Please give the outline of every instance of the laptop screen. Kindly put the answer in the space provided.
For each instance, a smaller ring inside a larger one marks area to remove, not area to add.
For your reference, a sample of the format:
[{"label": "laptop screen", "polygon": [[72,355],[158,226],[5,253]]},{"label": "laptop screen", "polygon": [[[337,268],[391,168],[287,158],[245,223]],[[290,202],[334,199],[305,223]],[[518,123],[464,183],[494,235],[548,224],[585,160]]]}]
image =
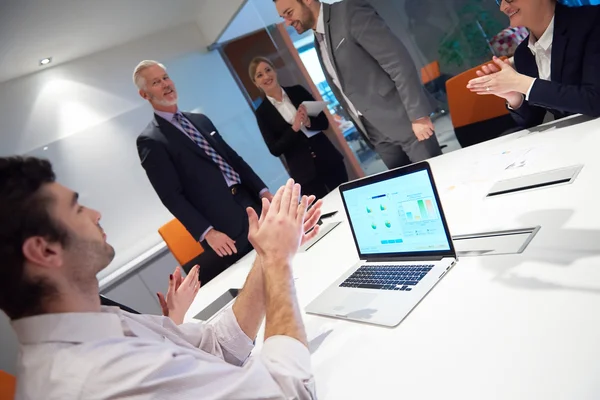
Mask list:
[{"label": "laptop screen", "polygon": [[365,255],[437,252],[451,250],[451,245],[440,208],[428,171],[425,169],[341,191],[355,236],[359,252]]}]

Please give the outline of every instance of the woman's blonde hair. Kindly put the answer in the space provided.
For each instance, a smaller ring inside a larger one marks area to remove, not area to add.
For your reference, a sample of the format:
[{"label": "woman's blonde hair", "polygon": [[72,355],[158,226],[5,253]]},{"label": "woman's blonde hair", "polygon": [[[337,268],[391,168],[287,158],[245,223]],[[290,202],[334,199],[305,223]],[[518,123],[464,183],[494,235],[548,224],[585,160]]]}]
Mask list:
[{"label": "woman's blonde hair", "polygon": [[263,62],[267,64],[274,70],[275,70],[275,66],[271,60],[265,57],[259,56],[257,56],[250,61],[248,72],[252,82],[255,82],[255,78],[257,67],[258,69],[259,64],[263,63]]}]

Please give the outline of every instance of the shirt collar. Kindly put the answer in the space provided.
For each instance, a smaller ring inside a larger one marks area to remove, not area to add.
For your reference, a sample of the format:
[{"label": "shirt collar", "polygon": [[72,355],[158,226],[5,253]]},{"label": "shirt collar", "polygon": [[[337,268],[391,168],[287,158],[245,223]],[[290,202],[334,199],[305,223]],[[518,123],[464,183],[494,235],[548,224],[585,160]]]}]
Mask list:
[{"label": "shirt collar", "polygon": [[[175,113],[173,113],[162,111],[154,110],[155,114],[163,118],[167,121],[172,123]],[[176,113],[181,111],[178,110]]]},{"label": "shirt collar", "polygon": [[315,30],[316,32],[324,35],[325,33],[324,11],[324,6],[321,2],[319,17],[318,18],[317,25]]},{"label": "shirt collar", "polygon": [[273,105],[282,103],[286,98],[286,93],[282,87],[282,101],[280,102],[275,99],[275,98],[268,96],[266,96],[267,98]]},{"label": "shirt collar", "polygon": [[535,54],[536,52],[536,43],[545,51],[547,51],[551,46],[553,41],[554,25],[554,16],[546,30],[540,38],[536,42],[535,40],[534,35],[530,34],[528,46],[531,51]]},{"label": "shirt collar", "polygon": [[118,307],[102,307],[101,313],[73,313],[47,314],[24,318],[12,321],[11,325],[16,334],[19,341],[22,345],[30,345],[51,342],[82,343],[113,338],[120,338],[125,336],[121,322],[121,313]]}]

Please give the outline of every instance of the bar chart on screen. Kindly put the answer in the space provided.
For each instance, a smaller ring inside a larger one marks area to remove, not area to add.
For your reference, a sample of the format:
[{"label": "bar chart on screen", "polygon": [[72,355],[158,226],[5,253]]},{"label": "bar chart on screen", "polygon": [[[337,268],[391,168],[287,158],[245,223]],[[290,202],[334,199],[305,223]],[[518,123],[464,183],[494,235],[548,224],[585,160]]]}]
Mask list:
[{"label": "bar chart on screen", "polygon": [[439,217],[434,205],[432,198],[422,198],[424,199],[413,200],[402,202],[398,210],[402,217],[409,222],[417,222],[435,220]]}]

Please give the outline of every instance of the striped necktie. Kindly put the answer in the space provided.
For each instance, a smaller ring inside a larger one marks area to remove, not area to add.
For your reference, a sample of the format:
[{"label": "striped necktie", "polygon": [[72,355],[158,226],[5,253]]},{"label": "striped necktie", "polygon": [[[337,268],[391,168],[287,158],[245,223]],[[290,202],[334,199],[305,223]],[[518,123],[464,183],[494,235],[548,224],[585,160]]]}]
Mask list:
[{"label": "striped necktie", "polygon": [[324,37],[325,35],[321,33],[315,31],[314,34],[316,38],[318,43],[321,44],[323,43],[325,39]]},{"label": "striped necktie", "polygon": [[181,112],[177,112],[173,118],[183,129],[186,134],[215,162],[227,179],[228,183],[233,184],[241,184],[241,179],[238,173],[227,163],[223,157],[219,155],[199,131],[185,118]]}]

